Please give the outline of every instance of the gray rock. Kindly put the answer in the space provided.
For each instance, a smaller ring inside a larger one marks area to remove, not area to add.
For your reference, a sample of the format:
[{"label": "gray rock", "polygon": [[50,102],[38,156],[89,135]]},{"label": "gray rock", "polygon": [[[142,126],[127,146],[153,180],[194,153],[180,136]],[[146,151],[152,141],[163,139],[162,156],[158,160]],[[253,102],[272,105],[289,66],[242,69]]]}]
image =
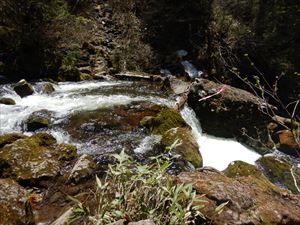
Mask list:
[{"label": "gray rock", "polygon": [[88,177],[93,174],[94,169],[96,168],[96,164],[93,160],[92,157],[86,154],[83,154],[77,161],[74,166],[70,174],[68,179],[69,181],[78,182]]},{"label": "gray rock", "polygon": [[14,89],[14,90],[19,96],[23,98],[24,97],[31,95],[34,93],[34,90],[31,84],[30,84],[25,80],[23,79],[21,80],[15,85],[13,89]]}]

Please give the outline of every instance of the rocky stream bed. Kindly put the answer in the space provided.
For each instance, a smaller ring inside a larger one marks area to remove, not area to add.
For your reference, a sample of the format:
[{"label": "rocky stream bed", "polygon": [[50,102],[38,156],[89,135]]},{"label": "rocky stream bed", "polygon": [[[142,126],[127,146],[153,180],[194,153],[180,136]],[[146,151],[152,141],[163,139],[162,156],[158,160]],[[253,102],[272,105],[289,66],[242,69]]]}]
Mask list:
[{"label": "rocky stream bed", "polygon": [[[95,175],[103,173],[110,160],[108,154],[124,151],[140,162],[147,163],[149,157],[166,153],[165,149],[177,140],[182,144],[173,149],[172,154],[179,154],[180,158],[175,161],[171,173],[175,175],[175,183],[192,183],[198,194],[204,194],[208,202],[202,213],[214,224],[300,224],[300,198],[297,186],[300,182],[299,149],[289,132],[263,113],[263,103],[260,99],[245,91],[203,79],[198,80],[192,83],[164,77],[157,78],[141,76],[124,76],[120,75],[117,80],[112,80],[52,83],[46,82],[36,82],[31,85],[24,81],[14,84],[5,84],[0,86],[0,215],[0,224],[62,224],[66,223],[60,216],[69,209],[71,202],[67,199],[68,195],[84,199],[84,191],[93,188]],[[221,214],[214,214],[214,208],[224,202],[228,202]],[[198,100],[213,95],[203,101]],[[225,90],[219,93],[220,87]]]}]

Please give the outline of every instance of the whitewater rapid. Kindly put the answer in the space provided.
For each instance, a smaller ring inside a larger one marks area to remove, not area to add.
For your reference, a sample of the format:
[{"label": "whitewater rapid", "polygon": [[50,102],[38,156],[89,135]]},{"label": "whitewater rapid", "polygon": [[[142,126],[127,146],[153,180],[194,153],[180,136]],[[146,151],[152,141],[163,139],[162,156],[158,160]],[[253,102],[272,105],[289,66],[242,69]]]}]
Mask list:
[{"label": "whitewater rapid", "polygon": [[[1,85],[0,97],[8,97],[12,98],[16,101],[16,105],[0,105],[0,134],[15,132],[22,132],[24,121],[34,112],[45,109],[53,113],[52,123],[57,124],[64,120],[71,114],[77,112],[95,110],[101,108],[107,108],[120,105],[127,105],[136,102],[149,102],[171,106],[175,104],[175,100],[167,97],[156,95],[150,90],[141,89],[137,86],[138,91],[130,90],[134,82],[121,81],[110,81],[108,82],[87,81],[75,83],[65,82],[54,85],[55,92],[50,95],[43,94],[38,91],[40,86],[44,83],[38,83],[34,86],[36,90],[35,94],[22,98],[15,94],[11,85]],[[193,133],[200,147],[200,151],[203,158],[204,166],[210,166],[223,171],[232,161],[239,160],[252,164],[261,156],[234,140],[218,138],[203,134],[199,123],[193,110],[186,105],[181,112],[182,117],[192,128]],[[73,143],[68,133],[61,128],[57,128],[47,131],[57,138],[58,142],[66,142]],[[142,153],[149,149],[154,141],[158,141],[159,137],[145,137],[137,147],[136,151]]]}]

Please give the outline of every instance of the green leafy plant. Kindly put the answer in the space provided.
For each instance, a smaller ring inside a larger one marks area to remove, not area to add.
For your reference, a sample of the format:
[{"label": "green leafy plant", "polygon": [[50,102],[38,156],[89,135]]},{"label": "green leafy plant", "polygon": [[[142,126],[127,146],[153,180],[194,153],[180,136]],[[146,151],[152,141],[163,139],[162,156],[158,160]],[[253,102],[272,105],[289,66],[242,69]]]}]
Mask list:
[{"label": "green leafy plant", "polygon": [[[96,189],[94,196],[96,206],[95,210],[91,210],[88,220],[88,224],[107,224],[120,219],[125,219],[129,221],[137,221],[145,219],[151,219],[157,224],[193,224],[198,216],[204,217],[199,210],[204,207],[202,196],[198,197],[190,184],[174,184],[171,176],[167,174],[167,169],[173,164],[164,156],[158,156],[151,159],[155,162],[149,165],[144,165],[134,162],[132,158],[123,152],[112,156],[118,163],[109,166],[107,173],[103,179],[96,177]],[[79,204],[80,212],[89,210],[82,210],[83,206]]]}]

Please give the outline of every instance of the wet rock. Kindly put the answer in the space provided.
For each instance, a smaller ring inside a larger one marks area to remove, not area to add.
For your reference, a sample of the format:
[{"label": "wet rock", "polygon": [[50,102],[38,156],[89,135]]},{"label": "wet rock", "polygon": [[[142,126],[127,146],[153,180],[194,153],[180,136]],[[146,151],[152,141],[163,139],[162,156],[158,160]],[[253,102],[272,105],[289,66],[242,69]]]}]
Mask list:
[{"label": "wet rock", "polygon": [[6,144],[0,152],[0,177],[11,177],[19,181],[24,181],[28,182],[33,183],[46,178],[54,177],[58,175],[63,164],[60,160],[61,155],[67,154],[56,144],[56,140],[50,135],[45,133],[39,133],[25,138],[19,139],[15,141],[11,144]]},{"label": "wet rock", "polygon": [[297,129],[299,130],[290,131],[292,130],[282,130],[276,133],[277,136],[278,134],[279,143],[278,150],[283,152],[289,155],[295,156],[296,157],[300,157],[300,128]]},{"label": "wet rock", "polygon": [[267,128],[273,143],[275,144],[276,148],[280,151],[292,156],[296,157],[300,157],[300,124],[298,121],[278,116],[274,116],[273,121],[268,124]]},{"label": "wet rock", "polygon": [[[278,159],[274,156],[265,156],[260,158],[257,162],[262,169],[263,173],[267,176],[270,181],[282,187],[290,190],[294,193],[296,194],[300,194],[297,189],[294,182],[294,179],[291,172],[293,165],[287,161],[285,161]],[[296,167],[295,166],[294,174],[296,181],[299,186],[300,183],[300,169]]]},{"label": "wet rock", "polygon": [[23,79],[24,80],[20,80],[17,84],[15,84],[14,88],[13,88],[16,93],[21,97],[22,97],[22,98],[33,94],[34,92],[34,90],[32,86],[27,81]]},{"label": "wet rock", "polygon": [[174,77],[169,77],[170,82],[170,86],[172,90],[176,95],[183,94],[188,92],[191,84],[190,82],[183,81]]},{"label": "wet rock", "polygon": [[50,120],[51,116],[51,112],[50,112],[46,110],[42,110],[40,111],[39,111],[32,113],[26,121],[25,123],[26,125],[26,130],[28,131],[32,131],[32,132],[42,128],[46,128],[50,126],[51,122]]},{"label": "wet rock", "polygon": [[143,119],[140,123],[141,125],[146,127],[152,135],[153,134],[157,134],[162,135],[167,131],[173,128],[180,127],[189,127],[185,121],[184,121],[179,112],[174,109],[168,108],[169,107],[164,107],[156,116],[152,117],[147,117]]},{"label": "wet rock", "polygon": [[[264,182],[257,178],[250,175],[237,178],[230,178],[217,171],[207,170],[205,168],[200,171],[194,172],[193,173],[187,172],[181,173],[177,178],[177,183],[191,183],[199,195],[205,194],[204,200],[208,201],[203,203],[205,207],[201,211],[208,219],[212,220],[212,224],[219,225],[230,224],[234,225],[238,224],[243,225],[255,224],[253,225],[266,224],[300,224],[300,196],[291,194],[283,189],[281,189],[270,183]],[[219,213],[215,212],[216,207],[223,203],[224,203],[223,211]]]},{"label": "wet rock", "polygon": [[67,144],[63,143],[56,146],[57,151],[59,154],[58,159],[61,161],[68,161],[72,160],[77,157],[77,150],[76,146],[75,146],[71,144]]},{"label": "wet rock", "polygon": [[47,83],[45,84],[44,84],[42,89],[42,93],[49,95],[55,91],[55,90],[52,84],[51,83]]},{"label": "wet rock", "polygon": [[202,157],[199,151],[199,147],[189,128],[177,127],[179,128],[173,128],[164,133],[163,137],[161,142],[165,147],[170,146],[177,140],[178,144],[173,149],[176,153],[181,155],[183,159],[188,161],[193,164],[196,168],[198,167],[202,167],[203,164]]},{"label": "wet rock", "polygon": [[27,137],[25,135],[18,133],[11,133],[9,134],[1,135],[0,138],[0,148],[4,147],[6,144],[10,144],[19,139]]},{"label": "wet rock", "polygon": [[14,105],[17,103],[11,98],[1,98],[0,100],[0,104],[10,105]]},{"label": "wet rock", "polygon": [[263,100],[246,91],[226,85],[219,84],[205,79],[200,79],[199,82],[193,85],[188,96],[188,103],[195,111],[201,123],[201,125],[204,131],[215,136],[222,137],[235,138],[244,143],[251,146],[260,153],[264,153],[269,150],[269,146],[270,142],[268,134],[267,125],[272,119],[264,113],[262,112],[267,107]]},{"label": "wet rock", "polygon": [[92,157],[86,154],[83,154],[77,161],[74,166],[69,176],[68,180],[77,183],[82,180],[87,178],[92,175],[95,168],[96,168],[96,164],[93,160]]},{"label": "wet rock", "polygon": [[246,176],[253,176],[257,178],[261,178],[264,177],[261,171],[254,165],[252,165],[242,161],[235,161],[231,163],[230,164],[224,171],[223,171],[226,176],[233,178],[241,177]]},{"label": "wet rock", "polygon": [[1,207],[0,214],[0,224],[6,225],[23,225],[34,224],[33,216],[29,202],[27,202],[27,198],[28,194],[26,190],[13,180],[9,179],[0,179],[0,209]]}]

